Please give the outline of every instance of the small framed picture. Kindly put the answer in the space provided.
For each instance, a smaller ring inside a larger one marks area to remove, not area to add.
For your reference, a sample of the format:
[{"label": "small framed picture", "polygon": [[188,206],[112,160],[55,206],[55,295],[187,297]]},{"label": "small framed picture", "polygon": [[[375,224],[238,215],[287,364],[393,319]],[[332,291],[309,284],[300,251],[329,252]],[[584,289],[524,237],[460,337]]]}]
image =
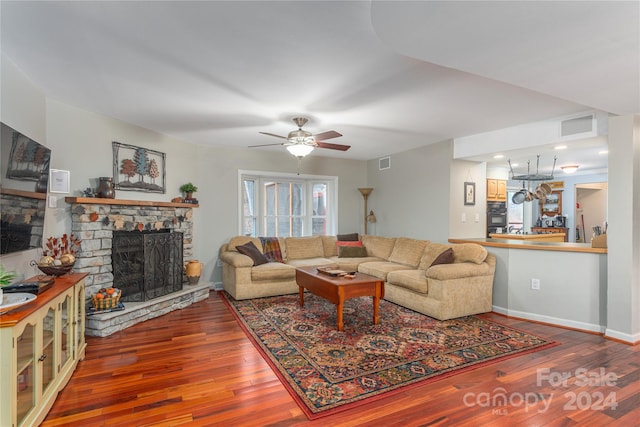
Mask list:
[{"label": "small framed picture", "polygon": [[50,192],[55,193],[70,193],[70,171],[64,170],[50,169],[50,173],[49,188]]},{"label": "small framed picture", "polygon": [[464,205],[475,205],[475,182],[464,182]]}]

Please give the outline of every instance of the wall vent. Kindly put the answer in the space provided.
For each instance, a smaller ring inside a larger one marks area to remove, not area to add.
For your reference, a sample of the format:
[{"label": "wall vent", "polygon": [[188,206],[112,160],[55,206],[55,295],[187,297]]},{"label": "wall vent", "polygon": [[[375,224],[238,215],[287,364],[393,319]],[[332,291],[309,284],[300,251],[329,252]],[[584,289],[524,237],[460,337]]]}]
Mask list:
[{"label": "wall vent", "polygon": [[388,156],[379,159],[379,170],[381,170],[390,169],[390,165],[391,161],[390,156]]},{"label": "wall vent", "polygon": [[563,137],[590,132],[594,132],[594,118],[593,114],[561,121],[560,126],[560,136]]}]

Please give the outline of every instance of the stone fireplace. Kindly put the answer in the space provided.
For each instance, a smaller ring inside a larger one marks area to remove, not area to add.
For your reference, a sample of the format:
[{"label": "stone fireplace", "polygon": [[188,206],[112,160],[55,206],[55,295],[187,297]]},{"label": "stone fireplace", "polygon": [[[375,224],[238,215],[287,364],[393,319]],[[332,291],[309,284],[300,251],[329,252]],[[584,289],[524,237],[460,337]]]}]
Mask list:
[{"label": "stone fireplace", "polygon": [[[189,286],[182,267],[193,255],[192,238],[193,228],[192,217],[193,211],[198,205],[179,203],[90,198],[66,197],[66,201],[72,205],[71,211],[72,221],[71,232],[81,240],[81,249],[77,256],[73,271],[89,273],[85,280],[87,300],[101,288],[115,287],[123,290],[124,311],[88,316],[86,327],[87,334],[105,336],[134,324],[207,298],[210,284],[204,282],[195,286]],[[146,278],[142,278],[133,285],[142,287],[137,291],[130,288],[132,277],[142,273],[149,272]],[[113,258],[124,257],[124,265],[114,270]],[[114,247],[114,237],[123,239]],[[133,248],[133,242],[142,244],[142,248]],[[147,253],[143,252],[148,244]]]}]

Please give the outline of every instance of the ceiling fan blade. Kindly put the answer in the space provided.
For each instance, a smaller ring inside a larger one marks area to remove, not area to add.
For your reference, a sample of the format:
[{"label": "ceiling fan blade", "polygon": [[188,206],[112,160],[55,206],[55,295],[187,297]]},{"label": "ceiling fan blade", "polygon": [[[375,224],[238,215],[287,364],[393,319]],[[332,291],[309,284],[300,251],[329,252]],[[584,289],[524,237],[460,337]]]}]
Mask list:
[{"label": "ceiling fan blade", "polygon": [[258,133],[270,136],[277,137],[275,138],[287,139],[287,137],[278,135],[272,133],[264,132],[260,132]]},{"label": "ceiling fan blade", "polygon": [[285,145],[284,141],[283,143],[275,143],[269,144],[253,145],[247,147],[249,148],[261,147],[270,146],[278,146]]},{"label": "ceiling fan blade", "polygon": [[317,147],[320,148],[330,149],[343,151],[347,151],[350,147],[349,145],[336,144],[330,143],[320,142],[316,142]]},{"label": "ceiling fan blade", "polygon": [[317,141],[321,141],[342,136],[343,135],[335,131],[327,131],[322,133],[313,135],[316,140]]}]

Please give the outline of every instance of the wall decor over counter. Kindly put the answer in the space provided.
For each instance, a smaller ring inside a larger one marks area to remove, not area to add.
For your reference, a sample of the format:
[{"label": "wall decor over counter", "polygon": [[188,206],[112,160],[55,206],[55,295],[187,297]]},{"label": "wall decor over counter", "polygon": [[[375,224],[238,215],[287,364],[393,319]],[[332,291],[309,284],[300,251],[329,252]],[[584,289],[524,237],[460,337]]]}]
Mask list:
[{"label": "wall decor over counter", "polygon": [[166,163],[165,154],[157,151],[113,141],[112,145],[113,149],[113,180],[115,189],[121,190],[166,193],[165,180],[165,167]]},{"label": "wall decor over counter", "polygon": [[464,182],[464,205],[475,205],[475,182]]}]

